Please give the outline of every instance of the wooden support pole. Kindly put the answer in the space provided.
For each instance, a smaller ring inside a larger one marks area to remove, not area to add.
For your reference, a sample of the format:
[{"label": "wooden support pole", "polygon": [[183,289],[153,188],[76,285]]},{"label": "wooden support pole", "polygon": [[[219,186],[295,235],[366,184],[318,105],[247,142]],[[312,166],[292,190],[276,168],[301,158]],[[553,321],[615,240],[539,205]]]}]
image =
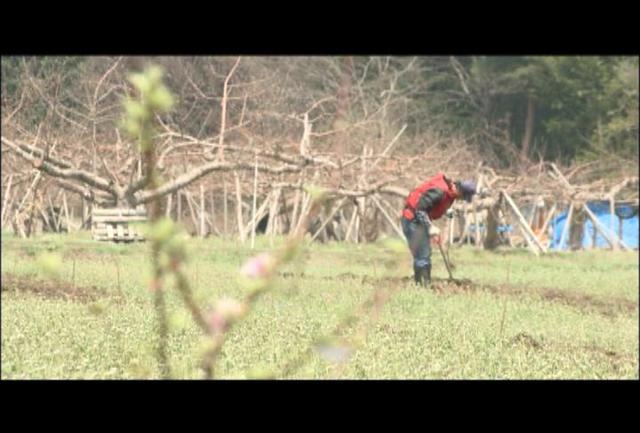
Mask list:
[{"label": "wooden support pole", "polygon": [[215,197],[213,189],[211,189],[210,192],[210,201],[211,205],[210,220],[210,224],[212,232],[215,232],[219,237],[220,233],[217,227],[215,213]]},{"label": "wooden support pole", "polygon": [[227,178],[223,179],[223,223],[224,233],[225,237],[228,236],[228,193],[226,179]]},{"label": "wooden support pole", "polygon": [[[500,196],[500,207],[505,225],[509,225],[510,219],[508,216],[506,205]],[[513,238],[511,234],[512,230],[506,230],[505,233],[510,246],[512,249],[514,245],[513,242]]]},{"label": "wooden support pole", "polygon": [[197,216],[194,207],[195,200],[193,199],[191,194],[187,191],[185,189],[184,194],[187,199],[187,204],[189,208],[190,212],[190,214],[194,229],[197,234],[198,230],[198,225]]},{"label": "wooden support pole", "polygon": [[57,233],[60,232],[61,226],[61,220],[58,215],[55,211],[52,201],[49,194],[47,192],[47,202],[50,212],[50,216],[55,220],[50,222],[51,227],[53,231]]},{"label": "wooden support pole", "polygon": [[359,199],[362,218],[361,217],[362,223],[360,227],[359,234],[360,241],[365,242],[366,242],[366,236],[365,215],[367,211],[366,203],[367,199],[366,197],[363,197]]},{"label": "wooden support pole", "polygon": [[[49,220],[49,219],[46,214],[42,209],[43,208],[38,208],[38,211],[42,217],[46,225],[51,231],[55,231],[55,229],[53,225]],[[32,225],[35,225],[35,221],[32,221]],[[33,229],[34,233],[35,231],[35,226]]]},{"label": "wooden support pole", "polygon": [[245,237],[250,235],[252,231],[256,231],[254,227],[257,227],[257,224],[267,212],[267,207],[270,203],[273,192],[270,192],[252,217],[251,221],[249,221],[245,228],[246,232]]},{"label": "wooden support pole", "polygon": [[618,223],[619,221],[618,230],[618,236],[621,240],[623,236],[623,222],[624,220],[622,218],[618,217]]},{"label": "wooden support pole", "polygon": [[[549,241],[547,245],[547,247],[549,247],[553,238],[554,233],[555,233],[558,210],[557,203],[554,203],[554,210],[552,214],[552,217],[549,224],[552,225],[551,233],[549,235]],[[545,230],[549,230],[548,228]]]},{"label": "wooden support pole", "polygon": [[273,236],[275,225],[275,221],[276,209],[278,204],[280,192],[279,188],[274,190],[270,205],[269,206],[269,216],[265,233],[266,235]]},{"label": "wooden support pole", "polygon": [[274,233],[281,235],[285,233],[285,216],[286,218],[286,226],[288,230],[292,223],[289,220],[289,215],[287,212],[287,203],[286,194],[281,191],[280,198],[280,205],[279,205],[282,209],[282,211],[278,213],[278,217],[276,221],[275,220],[276,226],[276,232]]},{"label": "wooden support pole", "polygon": [[348,242],[349,240],[350,235],[356,220],[357,214],[358,211],[357,206],[354,205],[354,210],[352,215],[345,235],[345,239],[344,240]]},{"label": "wooden support pole", "polygon": [[81,229],[86,229],[91,230],[92,224],[92,217],[93,209],[97,207],[94,203],[87,201],[83,199],[83,205],[82,212],[83,218],[81,226]]},{"label": "wooden support pole", "polygon": [[[615,232],[615,206],[614,197],[612,194],[609,198],[610,216],[610,233],[614,234]],[[619,244],[615,243],[612,247],[613,251],[618,249],[618,245]]]},{"label": "wooden support pole", "polygon": [[278,208],[279,203],[280,199],[281,189],[277,188],[274,192],[271,201],[267,226],[266,232],[269,237],[270,247],[273,247],[274,237],[277,228]]},{"label": "wooden support pole", "polygon": [[598,231],[594,225],[591,238],[591,242],[589,245],[589,249],[592,249],[596,247],[597,235]]},{"label": "wooden support pole", "polygon": [[205,212],[206,212],[204,196],[204,186],[201,181],[199,186],[200,192],[200,206],[199,213],[200,219],[199,217],[200,226],[199,233],[201,238],[205,238]]},{"label": "wooden support pole", "polygon": [[346,233],[347,223],[347,219],[345,216],[344,209],[345,211],[345,206],[342,206],[341,210],[339,212],[339,217],[340,215],[338,226],[339,230],[340,229],[336,234],[337,240],[341,241],[345,241],[344,233],[345,234]]},{"label": "wooden support pole", "polygon": [[498,228],[500,221],[500,214],[501,200],[496,200],[494,204],[487,209],[486,226],[486,232],[483,241],[483,245],[485,249],[489,250],[493,250],[497,248],[499,244],[499,237]]},{"label": "wooden support pole", "polygon": [[389,223],[401,239],[405,237],[401,229],[398,227],[397,222],[392,219],[389,215],[375,196],[371,196],[371,199],[378,208],[382,213],[385,218]]},{"label": "wooden support pole", "polygon": [[181,190],[177,190],[176,193],[177,210],[176,219],[177,222],[181,222],[182,216],[182,194]]},{"label": "wooden support pole", "polygon": [[239,177],[236,171],[234,171],[235,182],[236,190],[236,207],[237,219],[238,231],[241,243],[245,243],[245,234],[243,221],[242,214],[242,203],[240,185]]},{"label": "wooden support pole", "polygon": [[75,209],[74,207],[70,207],[70,212],[69,214],[71,219],[74,220],[75,218]]},{"label": "wooden support pole", "polygon": [[[301,223],[304,219],[305,213],[305,205],[304,198],[309,195],[297,188],[296,191],[294,201],[294,206],[292,214],[291,223],[289,229],[290,233],[296,233],[298,230]],[[306,154],[310,144],[310,136],[312,128],[312,125],[309,121],[308,112],[304,114],[303,134],[299,146],[300,154],[303,158]],[[299,175],[298,182],[300,186],[304,185],[305,175],[305,170],[303,169]]]},{"label": "wooden support pole", "polygon": [[209,215],[207,215],[206,218],[205,218],[211,229],[211,234],[215,233],[217,236],[221,236],[221,234],[220,232],[212,221]]},{"label": "wooden support pole", "polygon": [[603,224],[599,222],[597,218],[591,211],[586,204],[582,207],[587,215],[591,220],[594,226],[612,247],[616,242],[625,250],[630,251],[631,249],[619,238],[613,233],[609,233]]},{"label": "wooden support pole", "polygon": [[[376,194],[376,197],[379,203],[387,212],[389,216],[393,221],[392,215],[396,214],[396,208],[387,201],[385,200],[380,196]],[[402,234],[402,238],[405,236],[402,232],[402,227],[400,222],[400,218],[399,216],[395,218],[396,224],[396,225]]]},{"label": "wooden support pole", "polygon": [[17,196],[17,194],[13,194],[10,198],[6,206],[8,210],[7,211],[4,216],[4,218],[2,221],[2,227],[3,227],[12,219],[12,215],[14,214],[13,210],[13,206],[16,200]]},{"label": "wooden support pole", "polygon": [[293,207],[291,219],[290,230],[291,232],[296,226],[296,225],[298,210],[300,203],[300,190],[296,189],[294,197]]},{"label": "wooden support pole", "polygon": [[[255,235],[257,222],[256,213],[257,189],[258,165],[257,150],[255,154],[254,176],[253,195],[252,212],[252,216],[253,222],[252,220],[251,243],[251,249],[255,249]],[[266,204],[268,200],[265,200],[265,204]]]},{"label": "wooden support pole", "polygon": [[529,218],[528,225],[532,230],[534,226],[535,217],[537,212],[537,199],[533,202],[531,210],[531,214]]},{"label": "wooden support pole", "polygon": [[273,235],[281,235],[284,230],[284,217],[282,216],[286,210],[286,202],[284,199],[284,195],[281,190],[279,193],[279,198],[278,203],[275,208],[275,214],[273,222],[273,227],[272,231]]},{"label": "wooden support pole", "polygon": [[340,200],[334,207],[332,211],[331,211],[329,215],[321,225],[319,229],[314,233],[309,243],[313,242],[324,229],[334,216],[340,209],[346,200],[346,197]]},{"label": "wooden support pole", "polygon": [[70,232],[72,228],[71,218],[70,218],[67,201],[65,192],[64,191],[62,195],[63,203],[63,207],[65,214],[67,225],[67,231]]},{"label": "wooden support pole", "polygon": [[554,217],[557,206],[557,205],[555,202],[548,214],[540,230],[541,235],[544,235],[548,226],[550,222],[553,218]]},{"label": "wooden support pole", "polygon": [[4,200],[3,201],[1,214],[0,219],[0,220],[3,226],[4,225],[5,217],[5,213],[7,209],[8,199],[10,195],[13,176],[13,174],[12,173],[9,177],[7,188],[5,190]]},{"label": "wooden support pole", "polygon": [[172,197],[174,195],[172,194],[167,194],[167,201],[165,213],[166,218],[171,218]]},{"label": "wooden support pole", "polygon": [[567,218],[565,222],[559,243],[559,248],[562,249],[564,244],[564,242],[569,232],[572,218],[574,209],[574,205],[573,200],[570,204],[569,210],[567,216]]},{"label": "wooden support pole", "polygon": [[538,255],[537,247],[541,253],[546,253],[546,249],[540,242],[531,229],[526,220],[522,215],[516,205],[508,194],[503,190],[502,193],[507,202],[515,213],[518,221],[523,231],[524,237],[527,242],[533,251]]},{"label": "wooden support pole", "polygon": [[465,202],[462,216],[464,221],[462,227],[462,232],[459,239],[457,244],[460,246],[464,243],[464,239],[466,234],[467,234],[469,227],[469,221],[467,209],[467,203]]},{"label": "wooden support pole", "polygon": [[303,198],[297,223],[295,225],[294,233],[298,232],[301,228],[301,226],[304,221],[307,214],[310,209],[312,201],[309,194],[305,193]]},{"label": "wooden support pole", "polygon": [[360,220],[360,216],[358,213],[356,216],[354,231],[354,243],[358,244],[357,243],[359,242],[359,238]]},{"label": "wooden support pole", "polygon": [[481,236],[480,232],[479,221],[477,211],[475,206],[473,206],[473,217],[475,229],[475,244],[476,248],[481,248],[482,244],[480,236]]},{"label": "wooden support pole", "polygon": [[16,214],[17,213],[21,211],[23,207],[25,202],[30,194],[33,192],[40,180],[42,172],[38,171],[34,179],[31,184],[27,190],[24,194],[22,200],[16,210]]},{"label": "wooden support pole", "polygon": [[201,215],[204,215],[205,227],[205,237],[207,233],[206,230],[206,224],[208,224],[209,229],[208,233],[212,235],[215,233],[216,236],[221,236],[221,234],[217,227],[215,222],[215,218],[214,195],[213,190],[210,189],[209,196],[211,203],[211,211],[210,213],[206,211],[207,207],[206,203],[208,201],[205,197],[200,207]]},{"label": "wooden support pole", "polygon": [[300,212],[298,216],[298,220],[296,224],[296,230],[298,230],[301,223],[306,215],[309,208],[311,201],[310,193],[309,195],[307,192],[303,192],[302,197],[302,203],[300,207]]}]

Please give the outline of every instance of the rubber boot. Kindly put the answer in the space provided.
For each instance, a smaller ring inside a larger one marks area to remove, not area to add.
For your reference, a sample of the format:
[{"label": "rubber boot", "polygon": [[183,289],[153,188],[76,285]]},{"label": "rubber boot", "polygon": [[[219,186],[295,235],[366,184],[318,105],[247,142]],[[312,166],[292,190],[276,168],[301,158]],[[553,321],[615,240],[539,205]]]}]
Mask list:
[{"label": "rubber boot", "polygon": [[416,284],[420,286],[424,286],[423,277],[423,268],[418,267],[414,265],[414,280]]},{"label": "rubber boot", "polygon": [[431,265],[426,265],[423,269],[423,278],[424,282],[423,284],[425,287],[431,284]]}]

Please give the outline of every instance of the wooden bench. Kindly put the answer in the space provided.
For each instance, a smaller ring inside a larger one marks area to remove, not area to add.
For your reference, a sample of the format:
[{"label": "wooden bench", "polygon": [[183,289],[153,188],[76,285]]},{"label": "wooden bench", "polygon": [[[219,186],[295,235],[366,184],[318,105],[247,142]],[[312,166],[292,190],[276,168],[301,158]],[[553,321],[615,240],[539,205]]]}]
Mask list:
[{"label": "wooden bench", "polygon": [[94,208],[92,211],[92,236],[94,240],[105,241],[123,242],[144,241],[144,236],[130,223],[145,222],[148,220],[146,210],[142,209],[117,208],[107,209],[102,209]]}]

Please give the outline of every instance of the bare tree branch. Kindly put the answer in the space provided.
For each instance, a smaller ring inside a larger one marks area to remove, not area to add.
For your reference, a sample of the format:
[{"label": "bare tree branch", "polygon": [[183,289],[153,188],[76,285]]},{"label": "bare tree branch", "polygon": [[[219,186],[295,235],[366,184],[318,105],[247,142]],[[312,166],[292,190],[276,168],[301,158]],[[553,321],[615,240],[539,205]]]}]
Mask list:
[{"label": "bare tree branch", "polygon": [[[104,179],[93,173],[78,169],[73,168],[68,162],[52,162],[50,157],[46,156],[42,159],[38,159],[33,156],[11,141],[3,137],[1,142],[10,147],[23,158],[33,163],[37,169],[52,176],[61,178],[77,180],[95,188],[99,189],[117,196],[117,192],[112,183]],[[45,154],[41,150],[41,155]],[[64,166],[70,168],[62,168]]]},{"label": "bare tree branch", "polygon": [[[196,168],[187,173],[172,180],[164,184],[156,190],[141,192],[135,201],[135,204],[147,203],[157,197],[174,192],[192,183],[202,177],[212,172],[217,171],[254,170],[256,165],[249,162],[245,163],[241,162],[235,163],[220,161],[215,161]],[[258,169],[264,173],[276,174],[293,173],[301,171],[299,166],[285,165],[278,167],[272,167],[259,164]],[[125,194],[132,193],[130,188]]]}]

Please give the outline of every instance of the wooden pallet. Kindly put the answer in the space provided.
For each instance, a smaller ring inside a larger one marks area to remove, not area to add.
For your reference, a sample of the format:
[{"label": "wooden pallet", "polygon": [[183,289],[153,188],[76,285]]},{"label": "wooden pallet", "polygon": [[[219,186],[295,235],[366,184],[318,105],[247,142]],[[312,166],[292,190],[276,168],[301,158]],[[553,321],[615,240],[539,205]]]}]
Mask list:
[{"label": "wooden pallet", "polygon": [[105,241],[122,242],[145,241],[144,237],[137,228],[129,223],[143,222],[147,221],[146,210],[120,208],[106,209],[96,209],[94,208],[92,212],[92,235],[94,240]]}]

